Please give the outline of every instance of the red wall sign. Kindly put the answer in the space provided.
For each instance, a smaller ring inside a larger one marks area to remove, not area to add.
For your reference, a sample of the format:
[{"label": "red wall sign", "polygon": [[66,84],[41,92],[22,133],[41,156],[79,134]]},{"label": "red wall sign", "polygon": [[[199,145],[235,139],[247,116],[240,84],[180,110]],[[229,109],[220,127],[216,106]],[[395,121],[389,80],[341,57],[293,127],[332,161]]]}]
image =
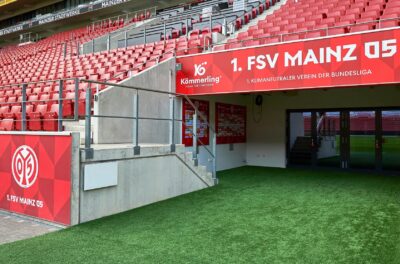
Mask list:
[{"label": "red wall sign", "polygon": [[182,63],[182,70],[177,72],[177,92],[192,95],[262,91],[268,91],[346,86],[351,86],[396,83],[400,83],[400,29],[388,30],[303,41],[227,51],[178,58],[177,63]]},{"label": "red wall sign", "polygon": [[245,143],[246,141],[246,106],[234,105],[230,104],[216,103],[216,116],[215,125],[217,133],[217,144],[222,144]]},{"label": "red wall sign", "polygon": [[71,217],[71,151],[72,140],[71,136],[50,136],[28,135],[6,135],[0,135],[0,209],[27,215],[54,222],[66,225],[70,225]]},{"label": "red wall sign", "polygon": [[[183,123],[182,127],[183,143],[186,146],[193,146],[193,118],[194,110],[192,106],[190,105],[188,101],[184,100],[183,103]],[[209,145],[209,128],[206,122],[198,116],[197,126],[197,130],[200,141],[205,145]],[[207,118],[207,122],[209,122],[209,102],[200,100],[192,100],[192,101],[203,115]],[[201,145],[199,141],[198,143],[200,145]]]}]

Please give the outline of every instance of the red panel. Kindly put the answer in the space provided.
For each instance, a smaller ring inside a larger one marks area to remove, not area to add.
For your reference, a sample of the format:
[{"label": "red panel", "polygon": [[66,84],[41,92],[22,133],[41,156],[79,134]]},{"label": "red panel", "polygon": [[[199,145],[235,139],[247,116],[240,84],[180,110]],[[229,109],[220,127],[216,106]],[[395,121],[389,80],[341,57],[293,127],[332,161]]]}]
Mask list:
[{"label": "red panel", "polygon": [[[317,89],[329,87],[346,87],[353,86],[396,83],[400,83],[400,28],[382,31],[295,42],[271,45],[254,48],[240,49],[178,58],[178,63],[182,63],[182,70],[177,72],[177,92],[192,95],[251,92],[256,91],[272,91],[298,89]],[[326,55],[331,53],[337,53],[337,55]]]},{"label": "red panel", "polygon": [[216,116],[215,125],[217,133],[217,144],[222,144],[245,143],[246,141],[246,106],[234,105],[230,104],[216,103]]},{"label": "red panel", "polygon": [[[194,110],[192,106],[190,105],[188,101],[184,100],[183,107],[183,123],[182,127],[183,131],[182,130],[183,139],[182,141],[185,146],[193,146],[193,118]],[[209,144],[209,128],[206,123],[198,117],[197,128],[200,142],[197,142],[200,146],[202,142],[205,146]],[[209,102],[200,100],[192,100],[192,101],[203,115],[207,118],[207,122],[209,122]]]},{"label": "red panel", "polygon": [[0,208],[6,210],[43,219],[49,221],[66,225],[70,225],[71,213],[71,147],[72,141],[71,136],[50,136],[28,135],[0,135]]}]

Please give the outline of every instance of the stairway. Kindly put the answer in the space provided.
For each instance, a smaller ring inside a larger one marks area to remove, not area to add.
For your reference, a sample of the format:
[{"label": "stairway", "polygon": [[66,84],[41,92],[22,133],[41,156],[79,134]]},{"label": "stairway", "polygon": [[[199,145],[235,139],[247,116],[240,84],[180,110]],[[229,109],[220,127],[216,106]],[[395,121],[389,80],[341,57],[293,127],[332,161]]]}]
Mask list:
[{"label": "stairway", "polygon": [[[63,125],[64,131],[69,132],[79,132],[80,134],[80,144],[83,145],[85,144],[85,120],[80,120],[78,121],[63,121]],[[91,130],[93,134],[93,132],[93,124]],[[93,135],[92,134],[92,139],[93,137]]]},{"label": "stairway", "polygon": [[282,1],[276,3],[275,5],[271,7],[263,13],[258,16],[233,34],[219,43],[217,44],[224,44],[228,42],[228,40],[232,39],[236,39],[239,33],[248,31],[248,29],[252,26],[257,25],[259,21],[265,20],[267,16],[272,14],[274,12],[279,9],[284,5],[286,4],[287,0],[280,0]]},{"label": "stairway", "polygon": [[185,151],[185,149],[184,145],[177,145],[176,150],[176,154],[180,160],[186,164],[189,168],[190,169],[197,174],[197,176],[201,178],[207,185],[212,186],[218,184],[217,180],[215,179],[214,181],[212,173],[207,171],[207,167],[202,165],[200,165],[196,166],[194,161],[193,158],[193,154],[194,153]]},{"label": "stairway", "polygon": [[289,159],[289,163],[294,165],[298,165],[311,164],[312,156],[312,138],[310,137],[297,137],[295,142],[290,152]]},{"label": "stairway", "polygon": [[[215,185],[219,182],[213,179],[212,173],[207,171],[207,167],[202,165],[195,165],[193,158],[193,153],[185,151],[185,145],[176,145],[176,149],[175,153],[178,158],[191,170],[205,183],[210,187]],[[64,131],[69,132],[80,132],[80,144],[83,145],[85,144],[85,120],[80,120],[78,121],[64,121],[63,123]],[[92,129],[93,132],[93,126]]]}]

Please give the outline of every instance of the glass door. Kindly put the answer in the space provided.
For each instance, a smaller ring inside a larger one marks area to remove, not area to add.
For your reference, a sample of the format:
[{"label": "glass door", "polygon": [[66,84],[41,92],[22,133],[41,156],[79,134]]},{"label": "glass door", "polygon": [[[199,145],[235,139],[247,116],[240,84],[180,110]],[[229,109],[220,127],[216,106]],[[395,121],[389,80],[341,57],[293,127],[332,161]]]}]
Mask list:
[{"label": "glass door", "polygon": [[382,166],[383,170],[394,171],[400,171],[400,109],[395,111],[382,111]]},{"label": "glass door", "polygon": [[317,134],[318,139],[317,162],[317,166],[328,167],[334,167],[339,168],[341,167],[340,154],[340,112],[339,111],[335,112],[317,112]]},{"label": "glass door", "polygon": [[351,111],[350,114],[350,146],[350,155],[349,160],[350,168],[363,169],[376,169],[376,157],[375,146],[376,128],[375,111]]},{"label": "glass door", "polygon": [[293,112],[289,114],[289,127],[290,127],[288,143],[288,150],[289,154],[288,156],[290,165],[307,165],[305,166],[315,165],[315,156],[314,152],[315,140],[315,116],[316,118],[315,112]]}]

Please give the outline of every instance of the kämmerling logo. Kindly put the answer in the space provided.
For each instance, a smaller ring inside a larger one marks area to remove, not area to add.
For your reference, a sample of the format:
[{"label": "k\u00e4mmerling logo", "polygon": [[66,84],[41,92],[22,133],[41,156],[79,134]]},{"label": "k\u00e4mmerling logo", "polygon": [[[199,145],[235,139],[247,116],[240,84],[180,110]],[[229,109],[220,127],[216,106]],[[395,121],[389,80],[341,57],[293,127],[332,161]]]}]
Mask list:
[{"label": "k\u00e4mmerling logo", "polygon": [[202,84],[219,84],[220,82],[221,77],[220,76],[216,77],[208,76],[204,78],[199,78],[193,79],[185,78],[181,79],[181,85],[185,85]]},{"label": "k\u00e4mmerling logo", "polygon": [[206,68],[207,62],[203,62],[203,63],[194,65],[194,77],[196,77],[200,76],[201,78],[184,78],[180,80],[181,85],[186,85],[213,84],[219,84],[220,82],[221,76],[214,77],[214,76],[209,75],[205,77],[202,77],[203,76],[205,75],[207,71]]},{"label": "k\u00e4mmerling logo", "polygon": [[198,65],[195,64],[194,66],[195,70],[195,75],[194,73],[195,78],[197,76],[202,76],[206,73],[206,69],[205,67],[207,64],[207,62],[204,62]]},{"label": "k\u00e4mmerling logo", "polygon": [[16,183],[21,187],[25,189],[31,187],[35,182],[37,178],[38,174],[39,166],[37,156],[33,149],[29,146],[23,145],[18,148],[15,152],[12,159],[12,171],[13,177]]}]

